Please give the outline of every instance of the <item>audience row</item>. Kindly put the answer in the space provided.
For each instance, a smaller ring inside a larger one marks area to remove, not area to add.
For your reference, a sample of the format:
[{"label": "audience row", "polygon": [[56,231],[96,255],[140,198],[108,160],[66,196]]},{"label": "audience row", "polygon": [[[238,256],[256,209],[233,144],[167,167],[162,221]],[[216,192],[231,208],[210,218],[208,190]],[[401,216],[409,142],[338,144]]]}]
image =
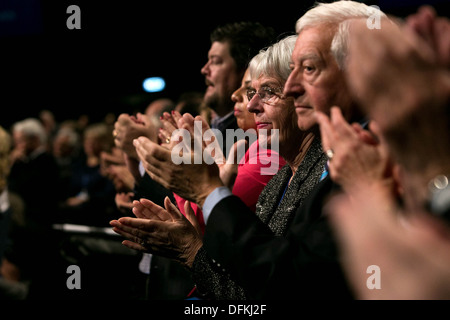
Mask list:
[{"label": "audience row", "polygon": [[[277,36],[273,29],[254,22],[237,22],[217,27],[211,34],[208,60],[201,70],[207,86],[205,94],[185,94],[177,104],[165,99],[155,100],[142,114],[120,114],[114,122],[91,124],[80,130],[72,125],[60,125],[57,130],[45,130],[43,119],[25,119],[11,127],[12,144],[6,130],[0,131],[2,159],[0,253],[2,259],[0,285],[13,299],[29,298],[26,284],[42,277],[43,268],[35,268],[32,262],[42,258],[41,242],[53,242],[47,231],[65,223],[111,228],[121,239],[123,246],[139,256],[134,269],[144,276],[134,284],[141,288],[137,298],[145,300],[164,299],[242,300],[251,299],[450,299],[448,279],[449,247],[449,163],[450,42],[448,36],[450,22],[426,5],[403,21],[386,15],[376,7],[353,1],[336,1],[329,3],[318,3],[299,18],[292,35]],[[380,23],[373,28],[373,19]]]}]

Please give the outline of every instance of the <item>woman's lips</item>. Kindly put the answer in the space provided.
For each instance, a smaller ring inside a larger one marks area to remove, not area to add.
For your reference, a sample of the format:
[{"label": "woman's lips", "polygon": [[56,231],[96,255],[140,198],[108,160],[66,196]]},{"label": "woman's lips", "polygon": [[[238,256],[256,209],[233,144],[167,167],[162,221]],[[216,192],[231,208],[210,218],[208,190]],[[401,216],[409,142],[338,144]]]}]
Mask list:
[{"label": "woman's lips", "polygon": [[256,125],[258,129],[270,129],[272,127],[272,123],[270,122],[256,122]]}]

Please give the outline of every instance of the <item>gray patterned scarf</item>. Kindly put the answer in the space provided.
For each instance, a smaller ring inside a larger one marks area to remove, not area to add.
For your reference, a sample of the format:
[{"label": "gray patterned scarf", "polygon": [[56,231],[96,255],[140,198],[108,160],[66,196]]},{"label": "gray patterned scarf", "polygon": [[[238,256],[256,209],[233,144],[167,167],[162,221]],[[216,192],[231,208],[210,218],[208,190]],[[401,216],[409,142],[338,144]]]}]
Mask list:
[{"label": "gray patterned scarf", "polygon": [[316,136],[292,179],[291,183],[287,186],[292,175],[292,170],[287,164],[272,178],[260,194],[256,207],[256,213],[265,224],[277,235],[284,235],[290,222],[298,208],[318,183],[325,166],[327,159],[322,150],[321,141],[320,136]]}]

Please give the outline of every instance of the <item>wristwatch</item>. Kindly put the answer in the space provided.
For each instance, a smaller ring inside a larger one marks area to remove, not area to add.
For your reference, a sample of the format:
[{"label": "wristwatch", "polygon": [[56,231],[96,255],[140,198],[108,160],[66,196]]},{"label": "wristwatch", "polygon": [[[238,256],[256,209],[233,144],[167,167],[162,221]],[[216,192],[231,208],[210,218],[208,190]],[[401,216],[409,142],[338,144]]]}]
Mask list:
[{"label": "wristwatch", "polygon": [[449,176],[443,175],[438,175],[429,182],[429,210],[434,214],[442,217],[450,221],[450,181]]}]

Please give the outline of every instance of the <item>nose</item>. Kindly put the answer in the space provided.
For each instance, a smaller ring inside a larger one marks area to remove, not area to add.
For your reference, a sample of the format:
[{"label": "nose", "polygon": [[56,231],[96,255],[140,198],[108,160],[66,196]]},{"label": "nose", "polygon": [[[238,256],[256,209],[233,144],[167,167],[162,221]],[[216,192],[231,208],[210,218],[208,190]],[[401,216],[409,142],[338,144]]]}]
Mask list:
[{"label": "nose", "polygon": [[248,103],[247,105],[247,109],[249,112],[257,114],[262,112],[264,111],[263,107],[263,103],[262,103],[258,94],[255,94],[252,98]]},{"label": "nose", "polygon": [[300,96],[302,96],[305,92],[304,87],[302,83],[301,71],[297,71],[294,69],[289,76],[286,82],[284,87],[283,94],[287,97],[293,97],[294,99]]},{"label": "nose", "polygon": [[234,91],[231,97],[232,101],[236,103],[239,102],[243,103],[242,102],[244,101],[244,90],[243,88],[239,88],[235,91]]},{"label": "nose", "polygon": [[209,62],[208,62],[201,68],[200,72],[201,70],[201,74],[206,76],[209,72]]}]

